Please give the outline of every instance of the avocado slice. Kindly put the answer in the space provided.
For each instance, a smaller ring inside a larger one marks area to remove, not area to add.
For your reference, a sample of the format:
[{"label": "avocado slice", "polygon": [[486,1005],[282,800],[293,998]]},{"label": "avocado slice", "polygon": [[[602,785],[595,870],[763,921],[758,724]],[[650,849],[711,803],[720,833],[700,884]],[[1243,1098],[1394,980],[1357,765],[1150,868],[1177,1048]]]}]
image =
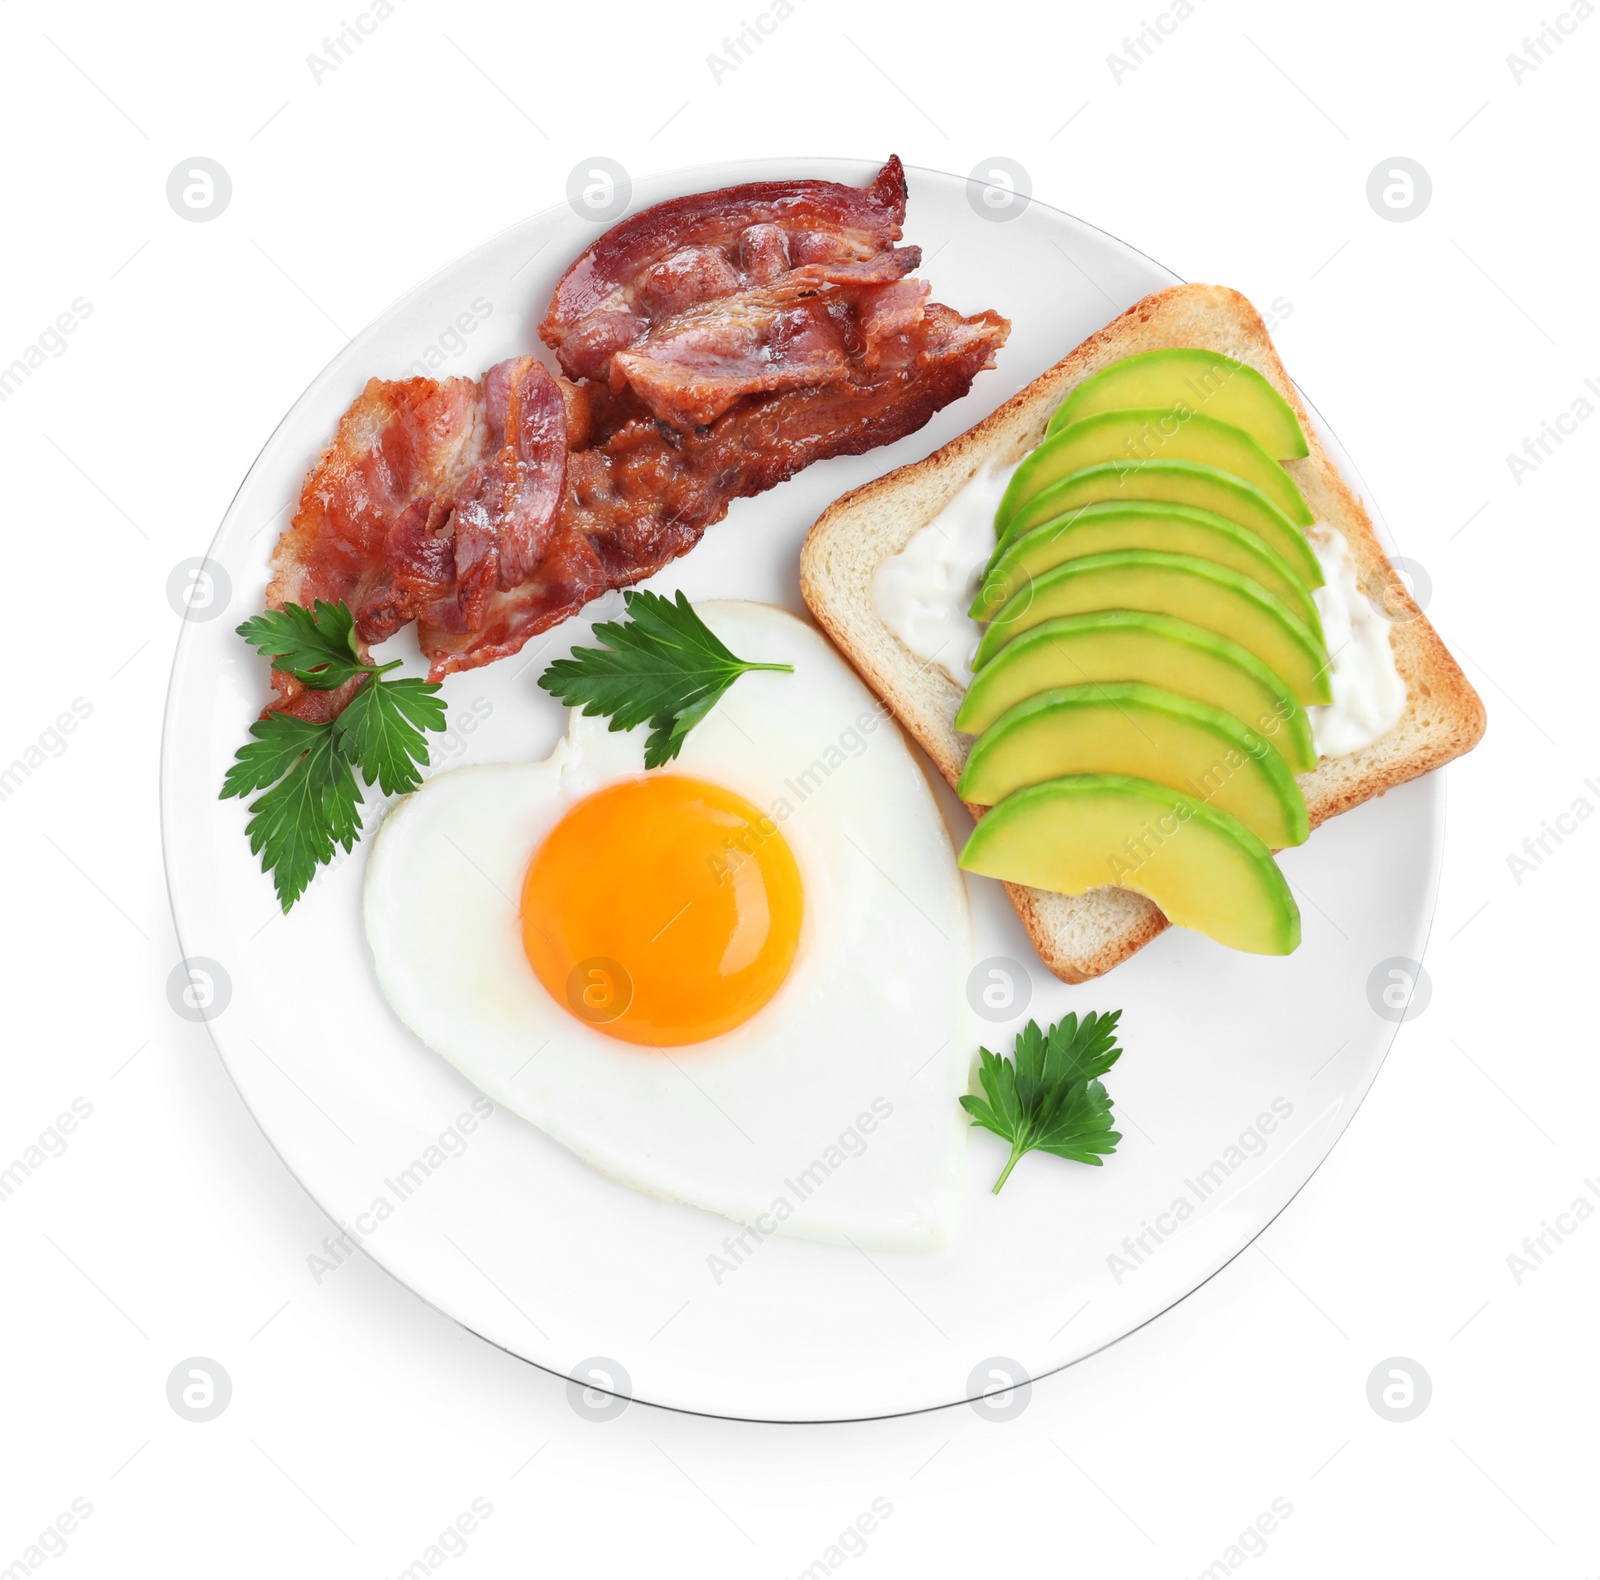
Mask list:
[{"label": "avocado slice", "polygon": [[997,515],[997,540],[1003,545],[1012,537],[1088,504],[1142,500],[1178,504],[1214,512],[1254,532],[1291,565],[1308,589],[1324,585],[1323,571],[1306,536],[1261,490],[1230,473],[1195,461],[1147,461],[1134,472],[1119,463],[1104,463],[1076,471],[1032,496],[1007,515],[1003,507]]},{"label": "avocado slice", "polygon": [[1257,369],[1215,351],[1183,347],[1149,351],[1120,359],[1076,387],[1054,414],[1047,430],[1052,433],[1080,419],[1106,411],[1129,408],[1187,408],[1232,424],[1247,432],[1270,456],[1282,459],[1306,457],[1309,446],[1292,407]]},{"label": "avocado slice", "polygon": [[1227,567],[1192,556],[1141,550],[1127,550],[1070,560],[1026,583],[994,616],[978,646],[973,669],[980,670],[1012,639],[1051,618],[1110,609],[1144,610],[1184,619],[1238,642],[1275,672],[1301,704],[1330,702],[1329,659],[1322,641],[1261,585]]},{"label": "avocado slice", "polygon": [[1221,516],[1189,507],[1151,503],[1119,504],[1089,505],[1007,541],[993,556],[969,612],[973,619],[986,620],[1025,584],[1056,565],[1091,554],[1140,549],[1191,555],[1225,565],[1255,580],[1282,601],[1313,634],[1322,637],[1321,619],[1310,593],[1288,564],[1259,537]]},{"label": "avocado slice", "polygon": [[1308,527],[1315,518],[1288,473],[1243,430],[1198,412],[1183,418],[1170,409],[1140,408],[1101,412],[1051,433],[1017,468],[1003,496],[996,518],[1005,517],[1043,488],[1084,467],[1114,461],[1134,478],[1143,462],[1159,460],[1189,460],[1213,466],[1240,477],[1262,491],[1296,524]]},{"label": "avocado slice", "polygon": [[1151,782],[1123,776],[1090,774],[1063,777],[1021,789],[980,818],[959,859],[964,870],[1073,896],[1101,886],[1119,886],[1147,895],[1173,922],[1243,952],[1289,955],[1300,943],[1300,915],[1290,889],[1263,841],[1228,813]]},{"label": "avocado slice", "polygon": [[974,678],[954,721],[958,731],[978,736],[1011,707],[1031,696],[1063,686],[1122,681],[1141,681],[1221,708],[1269,739],[1295,773],[1308,772],[1318,760],[1309,719],[1287,688],[1263,662],[1234,641],[1182,619],[1141,611],[1117,609],[1050,619],[1008,642]]},{"label": "avocado slice", "polygon": [[1062,687],[1033,696],[1005,711],[975,742],[956,790],[964,801],[992,807],[1025,786],[1071,774],[1108,773],[1150,780],[1231,813],[1274,849],[1302,844],[1310,833],[1304,797],[1284,758],[1258,733],[1221,708],[1136,681]]}]

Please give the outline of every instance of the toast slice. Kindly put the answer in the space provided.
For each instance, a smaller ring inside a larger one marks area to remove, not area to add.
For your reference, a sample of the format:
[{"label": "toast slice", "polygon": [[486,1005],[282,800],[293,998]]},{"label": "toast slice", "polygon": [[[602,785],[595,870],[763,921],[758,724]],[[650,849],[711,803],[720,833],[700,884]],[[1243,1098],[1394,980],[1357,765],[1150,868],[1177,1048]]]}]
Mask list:
[{"label": "toast slice", "polygon": [[[1389,563],[1363,507],[1326,455],[1260,317],[1244,295],[1217,285],[1182,285],[1146,296],[981,422],[921,462],[903,467],[834,501],[810,530],[801,557],[802,592],[815,619],[955,787],[971,742],[952,725],[963,691],[943,670],[918,658],[882,623],[871,600],[871,578],[880,561],[897,553],[982,469],[1016,463],[1042,440],[1049,417],[1072,388],[1113,361],[1140,351],[1186,346],[1217,350],[1257,368],[1290,403],[1305,430],[1310,454],[1285,463],[1317,519],[1339,528],[1349,545],[1361,589],[1392,617],[1391,647],[1408,695],[1404,715],[1385,736],[1358,751],[1324,759],[1300,780],[1313,826],[1471,750],[1486,728],[1480,699]],[[1096,978],[1133,954],[1170,925],[1153,902],[1131,891],[1106,886],[1075,897],[1009,884],[1007,891],[1043,963],[1056,977],[1073,984]]]}]

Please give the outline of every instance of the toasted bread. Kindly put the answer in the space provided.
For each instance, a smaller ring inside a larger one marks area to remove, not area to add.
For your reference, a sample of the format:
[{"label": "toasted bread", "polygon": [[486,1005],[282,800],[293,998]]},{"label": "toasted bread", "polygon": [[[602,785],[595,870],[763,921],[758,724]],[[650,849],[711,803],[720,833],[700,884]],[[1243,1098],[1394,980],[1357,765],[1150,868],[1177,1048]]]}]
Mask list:
[{"label": "toasted bread", "polygon": [[[1149,295],[1092,336],[987,418],[924,460],[901,468],[834,501],[808,533],[801,560],[802,594],[817,621],[955,787],[971,742],[952,724],[963,693],[943,670],[918,658],[882,623],[871,598],[872,576],[880,561],[899,552],[982,469],[1016,463],[1042,440],[1049,417],[1072,388],[1113,361],[1138,352],[1183,345],[1217,350],[1257,368],[1289,402],[1306,432],[1309,456],[1284,462],[1317,519],[1338,527],[1348,542],[1363,593],[1381,601],[1392,620],[1392,649],[1408,694],[1404,714],[1384,736],[1358,751],[1323,759],[1300,779],[1313,826],[1469,751],[1483,733],[1486,718],[1480,699],[1391,566],[1364,509],[1326,455],[1256,309],[1241,294],[1220,286],[1182,285]],[[1045,966],[1070,984],[1091,980],[1124,961],[1169,925],[1150,899],[1111,886],[1073,897],[1007,883],[1008,893]]]}]

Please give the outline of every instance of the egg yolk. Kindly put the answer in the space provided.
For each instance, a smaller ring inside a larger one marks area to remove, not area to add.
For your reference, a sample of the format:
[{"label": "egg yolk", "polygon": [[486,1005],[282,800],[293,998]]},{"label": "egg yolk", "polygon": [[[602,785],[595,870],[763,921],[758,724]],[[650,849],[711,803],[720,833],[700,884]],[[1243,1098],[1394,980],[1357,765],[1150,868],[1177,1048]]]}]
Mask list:
[{"label": "egg yolk", "polygon": [[793,854],[773,820],[740,796],[720,786],[685,776],[657,774],[610,785],[573,806],[535,852],[520,896],[523,945],[536,975],[553,997],[596,1030],[632,1043],[662,1047],[698,1042],[729,1031],[755,1014],[781,986],[797,954],[802,914],[802,883]]}]

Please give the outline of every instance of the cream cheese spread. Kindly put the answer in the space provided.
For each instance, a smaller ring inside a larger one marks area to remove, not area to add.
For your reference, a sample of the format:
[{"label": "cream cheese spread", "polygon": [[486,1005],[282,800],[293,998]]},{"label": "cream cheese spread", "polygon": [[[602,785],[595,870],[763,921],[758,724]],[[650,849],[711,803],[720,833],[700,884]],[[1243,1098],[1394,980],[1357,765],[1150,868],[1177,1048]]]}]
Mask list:
[{"label": "cream cheese spread", "polygon": [[[969,684],[981,627],[966,615],[994,546],[993,516],[1015,467],[990,467],[977,475],[895,555],[879,563],[871,583],[872,603],[884,625],[919,659],[937,666],[962,688]],[[1318,521],[1307,533],[1327,581],[1313,593],[1330,654],[1332,704],[1307,708],[1319,754],[1329,756],[1351,753],[1379,739],[1398,722],[1406,706],[1406,688],[1395,664],[1388,619],[1361,591],[1347,541],[1336,527]]]},{"label": "cream cheese spread", "polygon": [[1404,713],[1408,692],[1395,664],[1391,638],[1391,621],[1361,591],[1347,540],[1334,526],[1319,522],[1308,529],[1308,537],[1325,576],[1325,585],[1313,594],[1323,628],[1331,664],[1332,704],[1307,708],[1319,755],[1334,756],[1353,752],[1374,742],[1390,730]]},{"label": "cream cheese spread", "polygon": [[994,517],[1015,467],[989,467],[975,476],[955,494],[948,504],[913,536],[901,552],[879,563],[871,582],[873,607],[889,630],[917,657],[940,668],[963,689],[969,684],[981,629],[966,613],[977,592],[979,580],[995,547]]}]

